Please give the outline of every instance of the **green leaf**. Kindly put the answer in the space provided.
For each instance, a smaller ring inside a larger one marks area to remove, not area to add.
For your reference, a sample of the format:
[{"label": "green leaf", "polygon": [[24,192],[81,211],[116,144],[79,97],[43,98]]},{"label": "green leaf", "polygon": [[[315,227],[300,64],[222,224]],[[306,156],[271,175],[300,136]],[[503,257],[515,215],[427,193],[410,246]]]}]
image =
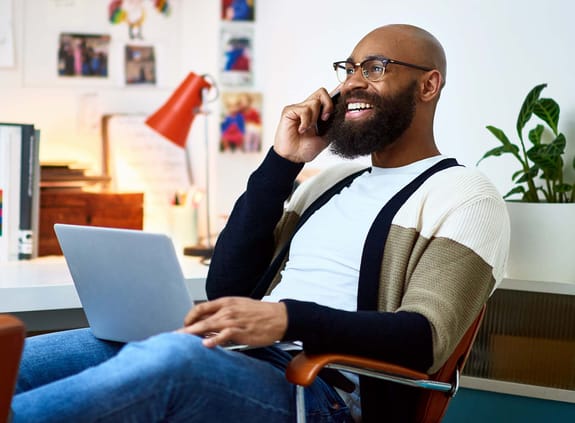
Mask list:
[{"label": "green leaf", "polygon": [[563,134],[561,132],[550,144],[539,144],[532,147],[527,153],[528,158],[534,163],[544,169],[544,171],[548,169],[555,169],[559,166],[562,167],[562,161],[561,157],[564,152],[566,144],[566,140]]},{"label": "green leaf", "polygon": [[504,132],[500,129],[496,127],[489,125],[485,127],[505,146],[509,145],[513,145],[509,139]]},{"label": "green leaf", "polygon": [[518,152],[515,146],[513,146],[510,150],[509,146],[500,146],[492,149],[485,153],[483,157],[478,161],[478,163],[482,161],[484,159],[490,157],[494,157],[501,156],[502,154]]},{"label": "green leaf", "polygon": [[555,187],[555,191],[561,193],[566,193],[571,192],[571,191],[573,187],[571,184],[563,183],[564,184],[559,184],[556,186]]},{"label": "green leaf", "polygon": [[550,170],[555,168],[557,163],[556,156],[548,153],[546,146],[540,146],[543,148],[532,149],[527,152],[528,157],[531,161],[542,169],[544,173],[548,172]]},{"label": "green leaf", "polygon": [[493,126],[487,126],[486,128],[504,145],[494,148],[485,153],[484,156],[476,163],[479,164],[483,160],[488,157],[500,156],[506,153],[510,153],[517,157],[518,157],[519,148],[510,141],[504,132],[500,129]]},{"label": "green leaf", "polygon": [[537,103],[541,92],[548,84],[541,84],[534,87],[527,95],[523,103],[518,116],[516,128],[520,139],[522,138],[522,131],[527,122],[529,121],[532,115],[535,104]]},{"label": "green leaf", "polygon": [[552,166],[549,167],[543,170],[542,177],[546,180],[552,181],[556,181],[560,179],[562,172],[562,163],[560,160],[556,165]]},{"label": "green leaf", "polygon": [[516,179],[517,178],[525,173],[523,169],[522,169],[513,173],[512,178],[511,178],[514,182]]},{"label": "green leaf", "polygon": [[518,194],[525,194],[525,190],[523,186],[516,186],[504,195],[503,198],[506,199],[513,195]]},{"label": "green leaf", "polygon": [[537,145],[541,143],[541,137],[544,131],[544,126],[540,124],[537,125],[537,126],[530,131],[529,132],[528,137],[531,142],[533,145]]},{"label": "green leaf", "polygon": [[526,172],[522,170],[518,171],[513,175],[521,175],[521,177],[516,180],[515,179],[515,183],[521,183],[526,182],[530,179],[534,179],[537,176],[540,169],[538,166],[531,166],[527,172]]},{"label": "green leaf", "polygon": [[566,145],[566,139],[563,133],[559,133],[555,139],[549,145],[549,153],[557,156],[561,156],[564,154]]},{"label": "green leaf", "polygon": [[545,122],[552,130],[556,136],[558,132],[558,124],[560,112],[560,108],[556,101],[552,99],[548,98],[542,98],[534,104],[533,113]]}]

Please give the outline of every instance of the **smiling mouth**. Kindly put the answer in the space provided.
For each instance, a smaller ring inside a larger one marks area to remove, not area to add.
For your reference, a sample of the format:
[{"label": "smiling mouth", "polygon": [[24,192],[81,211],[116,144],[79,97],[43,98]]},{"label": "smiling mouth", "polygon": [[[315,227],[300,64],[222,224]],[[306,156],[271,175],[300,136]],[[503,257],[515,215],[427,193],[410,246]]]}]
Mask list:
[{"label": "smiling mouth", "polygon": [[373,109],[373,105],[366,103],[359,102],[355,102],[353,103],[349,103],[347,106],[347,111],[350,112],[356,112],[371,109]]}]

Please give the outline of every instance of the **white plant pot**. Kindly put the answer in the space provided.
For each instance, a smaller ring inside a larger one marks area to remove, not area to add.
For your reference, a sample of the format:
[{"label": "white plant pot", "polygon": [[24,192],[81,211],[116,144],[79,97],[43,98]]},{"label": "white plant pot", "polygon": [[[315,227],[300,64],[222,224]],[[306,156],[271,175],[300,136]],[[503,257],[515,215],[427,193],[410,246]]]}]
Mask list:
[{"label": "white plant pot", "polygon": [[510,253],[506,271],[506,277],[514,279],[575,283],[575,249],[573,245],[575,241],[575,204],[571,203],[563,204],[506,202],[510,217],[511,231]]}]

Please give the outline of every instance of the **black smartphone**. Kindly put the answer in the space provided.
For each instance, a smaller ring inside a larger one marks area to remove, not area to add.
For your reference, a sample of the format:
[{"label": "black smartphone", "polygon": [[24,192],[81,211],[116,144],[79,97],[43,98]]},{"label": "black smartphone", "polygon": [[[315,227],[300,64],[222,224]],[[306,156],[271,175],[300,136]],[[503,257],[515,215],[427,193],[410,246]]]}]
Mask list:
[{"label": "black smartphone", "polygon": [[[333,120],[334,113],[332,112],[329,119],[326,121],[322,120],[321,117],[318,120],[316,124],[317,128],[317,135],[320,136],[324,136],[331,125],[331,124]],[[334,93],[331,97],[334,104],[334,110],[341,96],[339,89],[338,91]],[[321,116],[322,112],[320,112],[320,116]]]}]

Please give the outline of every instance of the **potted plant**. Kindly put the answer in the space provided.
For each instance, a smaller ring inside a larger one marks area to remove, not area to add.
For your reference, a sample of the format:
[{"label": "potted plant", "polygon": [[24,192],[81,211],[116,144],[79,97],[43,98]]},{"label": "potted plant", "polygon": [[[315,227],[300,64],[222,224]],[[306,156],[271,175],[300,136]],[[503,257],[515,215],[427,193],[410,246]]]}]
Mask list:
[{"label": "potted plant", "polygon": [[[568,202],[575,202],[575,184],[567,183],[564,177],[565,173],[563,156],[565,152],[566,140],[564,134],[558,131],[560,108],[556,101],[550,98],[540,98],[541,92],[548,84],[541,84],[534,87],[528,94],[520,110],[517,121],[517,132],[520,145],[513,143],[502,130],[490,125],[486,128],[501,142],[501,146],[491,149],[480,159],[478,163],[486,158],[506,154],[512,154],[519,162],[520,168],[511,176],[516,186],[503,197],[507,199],[516,194],[521,194],[521,202],[537,202],[544,201],[549,203]],[[547,127],[540,123],[529,131],[528,138],[531,143],[531,148],[527,149],[523,134],[526,124],[532,119],[533,115],[537,116]],[[547,143],[543,142],[543,137],[546,130],[550,131],[554,139]],[[575,168],[575,160],[570,164]]]},{"label": "potted plant", "polygon": [[[566,161],[565,157],[566,145],[566,137],[558,129],[560,108],[556,101],[550,98],[540,98],[541,93],[548,84],[540,84],[531,89],[521,107],[517,120],[516,129],[519,142],[513,143],[503,130],[491,125],[486,127],[502,145],[486,152],[478,163],[487,158],[511,154],[516,159],[520,167],[511,175],[515,186],[503,196],[507,201],[511,222],[511,245],[507,271],[507,277],[519,279],[544,280],[560,282],[575,282],[575,260],[570,255],[570,244],[575,237],[575,184],[568,175],[575,167],[575,160]],[[526,125],[536,117],[538,123],[527,132],[527,138],[524,137]],[[561,239],[565,239],[565,244],[561,244]]]}]

